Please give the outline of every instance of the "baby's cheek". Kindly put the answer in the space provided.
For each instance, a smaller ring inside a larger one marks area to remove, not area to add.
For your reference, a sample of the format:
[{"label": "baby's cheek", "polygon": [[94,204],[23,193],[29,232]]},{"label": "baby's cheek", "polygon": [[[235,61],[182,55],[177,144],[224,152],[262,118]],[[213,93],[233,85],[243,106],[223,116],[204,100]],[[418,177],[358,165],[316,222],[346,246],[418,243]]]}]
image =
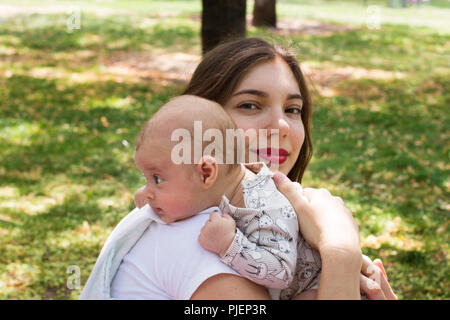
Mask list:
[{"label": "baby's cheek", "polygon": [[192,211],[192,200],[181,198],[177,198],[179,199],[173,199],[170,203],[170,209],[174,214],[175,215],[179,217],[182,217],[188,214]]}]

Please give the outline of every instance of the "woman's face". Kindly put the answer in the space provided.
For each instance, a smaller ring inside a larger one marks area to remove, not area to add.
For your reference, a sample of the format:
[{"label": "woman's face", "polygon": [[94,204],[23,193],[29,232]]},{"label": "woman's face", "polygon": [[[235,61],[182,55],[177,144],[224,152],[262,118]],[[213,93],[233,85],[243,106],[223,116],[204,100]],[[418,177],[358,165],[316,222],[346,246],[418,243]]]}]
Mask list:
[{"label": "woman's face", "polygon": [[[298,157],[305,136],[304,127],[301,119],[302,99],[297,82],[291,70],[285,61],[278,57],[275,59],[255,65],[242,79],[230,97],[223,105],[238,127],[244,130],[255,128],[260,142],[262,138],[267,138],[267,147],[250,148],[250,152],[256,153],[262,161],[279,165],[272,167],[287,175],[294,165]],[[271,148],[271,136],[278,139],[278,148]],[[258,129],[267,129],[265,137],[259,136],[265,132]]]}]

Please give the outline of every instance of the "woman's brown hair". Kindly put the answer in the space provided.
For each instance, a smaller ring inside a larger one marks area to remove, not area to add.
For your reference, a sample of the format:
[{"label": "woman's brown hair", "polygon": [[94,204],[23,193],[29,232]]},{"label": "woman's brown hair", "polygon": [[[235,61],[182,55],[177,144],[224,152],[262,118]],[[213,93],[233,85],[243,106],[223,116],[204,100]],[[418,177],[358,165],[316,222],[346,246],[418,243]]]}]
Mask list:
[{"label": "woman's brown hair", "polygon": [[299,156],[288,176],[293,181],[297,181],[301,182],[304,172],[312,156],[313,149],[310,131],[310,125],[312,113],[310,95],[303,75],[296,59],[293,55],[283,48],[269,43],[259,38],[244,38],[221,44],[207,53],[196,69],[189,83],[182,94],[195,95],[215,101],[222,105],[226,102],[236,88],[240,81],[250,68],[258,63],[274,59],[278,56],[286,62],[292,71],[297,81],[303,100],[303,107],[301,116],[305,131],[305,140],[301,148]]}]

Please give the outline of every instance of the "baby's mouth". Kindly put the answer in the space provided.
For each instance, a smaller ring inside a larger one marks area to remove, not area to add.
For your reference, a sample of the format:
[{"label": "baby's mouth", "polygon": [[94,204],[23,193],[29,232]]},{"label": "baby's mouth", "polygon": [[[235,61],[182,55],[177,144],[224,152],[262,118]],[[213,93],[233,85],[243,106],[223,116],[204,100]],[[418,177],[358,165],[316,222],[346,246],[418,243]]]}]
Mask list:
[{"label": "baby's mouth", "polygon": [[159,215],[163,214],[162,213],[162,209],[157,207],[151,206],[152,210]]}]

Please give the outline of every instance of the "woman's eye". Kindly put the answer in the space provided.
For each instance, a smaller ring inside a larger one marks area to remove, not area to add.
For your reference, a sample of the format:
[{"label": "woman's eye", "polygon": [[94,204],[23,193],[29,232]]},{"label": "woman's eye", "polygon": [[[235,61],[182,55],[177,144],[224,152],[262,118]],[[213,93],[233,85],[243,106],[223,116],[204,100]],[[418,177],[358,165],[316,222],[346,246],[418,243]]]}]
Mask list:
[{"label": "woman's eye", "polygon": [[258,109],[258,106],[254,103],[243,103],[239,105],[238,108],[245,109],[254,110]]},{"label": "woman's eye", "polygon": [[154,178],[154,180],[156,184],[160,184],[162,181],[162,180],[159,176],[155,175],[153,176]]},{"label": "woman's eye", "polygon": [[286,109],[286,112],[294,114],[301,114],[303,110],[301,107],[297,107],[297,106],[295,107],[291,107]]}]

